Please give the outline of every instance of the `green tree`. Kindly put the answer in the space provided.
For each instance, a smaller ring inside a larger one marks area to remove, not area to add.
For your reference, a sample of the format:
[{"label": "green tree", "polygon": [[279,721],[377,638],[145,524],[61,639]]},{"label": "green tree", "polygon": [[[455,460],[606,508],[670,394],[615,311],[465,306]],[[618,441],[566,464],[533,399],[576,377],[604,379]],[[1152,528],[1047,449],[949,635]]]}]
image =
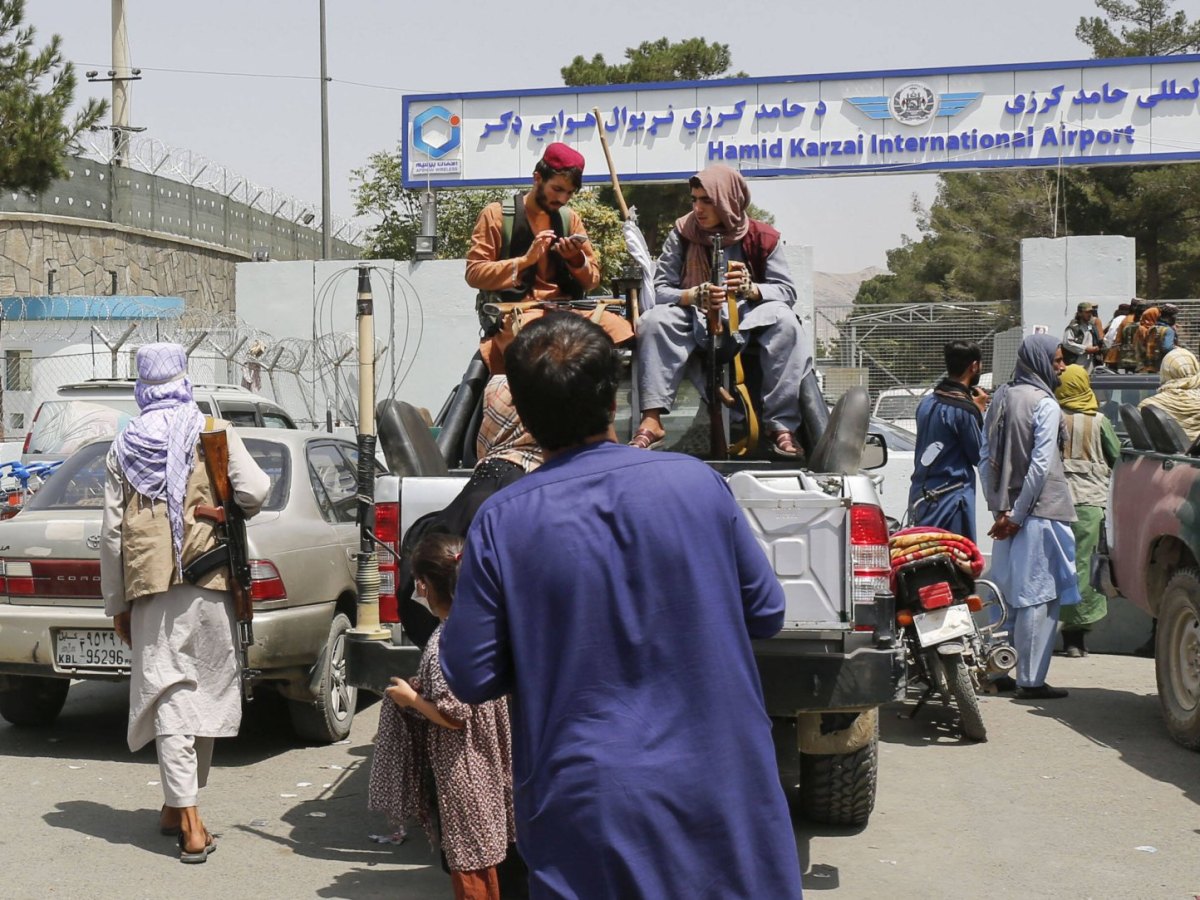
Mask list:
[{"label": "green tree", "polygon": [[48,44],[39,50],[34,47],[35,29],[24,24],[25,0],[0,0],[0,168],[0,189],[42,192],[56,179],[66,175],[63,157],[75,148],[75,142],[81,131],[96,124],[108,109],[104,101],[90,99],[69,124],[65,117],[74,100],[76,81],[73,64],[63,61],[60,36],[52,36]]},{"label": "green tree", "polygon": [[[370,156],[367,165],[351,173],[357,215],[372,215],[380,221],[368,231],[367,258],[412,259],[416,236],[421,232],[422,192],[405,189],[402,184],[402,152],[397,148],[395,152],[381,151]],[[512,193],[512,189],[492,188],[484,190],[444,190],[437,193],[437,258],[463,259],[469,250],[472,231],[483,207]],[[601,202],[595,189],[584,189],[575,196],[571,204],[585,223],[601,269],[603,286],[609,286],[627,260],[618,212],[610,205]]]},{"label": "green tree", "polygon": [[[625,51],[626,62],[609,64],[600,53],[587,60],[581,54],[560,71],[566,86],[581,86],[686,80],[701,80],[726,77],[747,77],[745,72],[731,73],[731,54],[727,44],[709,43],[703,38],[692,38],[672,43],[665,37],[652,41],[646,41]],[[637,208],[639,225],[653,254],[660,251],[674,221],[689,210],[689,190],[685,184],[667,185],[622,185],[622,192],[628,204]],[[601,200],[615,205],[615,197],[611,186],[600,190]],[[750,213],[756,218],[774,219],[755,207]],[[603,167],[605,161],[601,159],[595,162]]]},{"label": "green tree", "polygon": [[1200,48],[1200,24],[1188,22],[1184,11],[1170,12],[1175,0],[1136,0],[1132,3],[1121,0],[1096,0],[1096,5],[1106,16],[1081,17],[1075,36],[1092,49],[1094,58],[1173,55],[1194,52]]},{"label": "green tree", "polygon": [[[919,241],[908,241],[888,254],[889,273],[862,284],[856,305],[900,302],[1015,299],[1019,294],[1019,256],[1021,238],[1076,234],[1122,234],[1136,240],[1139,293],[1145,297],[1194,296],[1200,266],[1200,164],[1166,166],[1121,166],[1073,167],[1060,173],[1034,170],[945,175],[940,178],[937,198],[928,211],[918,210]],[[1095,0],[1103,16],[1081,18],[1076,34],[1098,58],[1174,54],[1200,50],[1200,24],[1190,23],[1184,13],[1170,11],[1175,0]]]},{"label": "green tree", "polygon": [[[1136,239],[1139,292],[1149,298],[1192,296],[1200,269],[1200,231],[1197,224],[1196,202],[1200,195],[1200,165],[1178,164],[1166,166],[1095,168],[1070,177],[1080,202],[1071,210],[1077,232],[1126,234]],[[1189,22],[1184,12],[1170,10],[1176,0],[1095,0],[1105,17],[1082,17],[1075,35],[1091,48],[1096,58],[1172,55],[1200,51],[1200,23]]]}]

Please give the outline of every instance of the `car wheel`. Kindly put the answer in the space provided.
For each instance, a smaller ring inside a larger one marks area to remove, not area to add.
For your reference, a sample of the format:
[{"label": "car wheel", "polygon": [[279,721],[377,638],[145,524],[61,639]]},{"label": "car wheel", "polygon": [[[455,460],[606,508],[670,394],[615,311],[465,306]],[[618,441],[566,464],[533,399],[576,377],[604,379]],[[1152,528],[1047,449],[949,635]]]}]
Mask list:
[{"label": "car wheel", "polygon": [[1186,569],[1176,573],[1166,585],[1158,612],[1155,655],[1156,678],[1161,706],[1166,725],[1173,739],[1183,746],[1193,750],[1200,749],[1200,571]]},{"label": "car wheel", "polygon": [[24,726],[47,726],[53,723],[64,706],[70,686],[70,679],[34,676],[7,676],[7,686],[0,691],[0,716],[13,725]]},{"label": "car wheel", "polygon": [[293,729],[299,738],[316,743],[331,743],[344,739],[350,732],[357,701],[357,689],[349,684],[346,677],[346,633],[350,626],[349,618],[341,612],[333,616],[327,642],[317,663],[319,668],[318,695],[314,701],[288,700],[288,706]]}]

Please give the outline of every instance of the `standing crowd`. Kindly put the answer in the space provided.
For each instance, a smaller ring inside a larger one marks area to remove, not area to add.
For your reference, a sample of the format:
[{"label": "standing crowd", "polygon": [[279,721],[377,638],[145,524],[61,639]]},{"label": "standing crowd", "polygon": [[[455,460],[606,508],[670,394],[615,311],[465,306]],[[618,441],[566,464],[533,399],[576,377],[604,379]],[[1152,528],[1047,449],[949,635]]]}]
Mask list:
[{"label": "standing crowd", "polygon": [[[600,279],[583,222],[565,205],[582,181],[583,158],[568,146],[552,143],[536,166],[531,191],[485,208],[478,220],[467,267],[467,282],[506,305],[485,332],[481,353],[493,376],[485,389],[475,472],[455,502],[425,523],[405,558],[406,630],[425,649],[414,679],[393,679],[382,708],[368,803],[392,817],[400,841],[406,819],[417,819],[440,850],[455,898],[499,900],[506,878],[519,879],[534,897],[801,897],[800,864],[751,642],[776,635],[784,623],[784,590],[720,475],[698,459],[647,451],[664,440],[663,419],[702,336],[704,306],[735,294],[745,339],[760,356],[768,452],[796,458],[800,383],[812,369],[811,341],[792,310],[796,295],[773,227],[749,218],[749,188],[737,171],[716,165],[689,179],[693,210],[675,222],[658,268],[659,303],[645,317],[639,341],[642,417],[630,447],[619,442],[613,429],[621,346],[634,335],[626,319],[575,305]],[[945,345],[946,376],[920,405],[910,511],[913,521],[975,538],[976,477],[993,518],[993,574],[1013,609],[1018,697],[1052,699],[1067,695],[1045,681],[1059,623],[1069,656],[1086,655],[1085,633],[1106,614],[1104,597],[1089,586],[1087,562],[1100,538],[1117,440],[1091,389],[1088,373],[1102,364],[1128,371],[1161,373],[1162,388],[1149,400],[1177,418],[1192,439],[1200,432],[1200,363],[1177,343],[1175,307],[1133,303],[1104,330],[1091,304],[1082,304],[1062,339],[1033,334],[1020,347],[1013,379],[989,397],[979,386],[983,357],[978,344],[955,341]],[[204,456],[201,432],[223,432],[234,502],[250,517],[263,505],[270,483],[228,423],[203,417],[192,400],[183,347],[156,343],[137,352],[139,414],[115,440],[108,461],[101,554],[104,607],[133,654],[129,747],[156,741],[164,795],[158,828],[177,839],[181,861],[202,864],[217,847],[198,812],[215,738],[236,734],[241,712],[234,612],[226,566],[190,580],[189,564],[218,547],[218,533],[201,508],[213,507],[213,462]],[[713,249],[729,253],[725,283],[711,288]]]}]

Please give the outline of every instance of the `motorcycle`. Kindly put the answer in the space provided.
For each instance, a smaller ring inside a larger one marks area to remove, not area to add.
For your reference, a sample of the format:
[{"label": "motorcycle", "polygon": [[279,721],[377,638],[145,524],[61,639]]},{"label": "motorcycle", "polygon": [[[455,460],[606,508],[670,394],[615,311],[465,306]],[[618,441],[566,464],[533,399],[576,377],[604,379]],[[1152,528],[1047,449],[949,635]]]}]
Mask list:
[{"label": "motorcycle", "polygon": [[[964,737],[982,743],[988,738],[977,696],[988,687],[989,676],[1006,675],[1017,663],[1017,654],[1006,638],[1007,609],[998,586],[988,580],[972,578],[943,553],[901,564],[893,570],[897,625],[902,631],[910,680],[926,687],[910,717],[914,717],[931,697],[938,696],[944,705],[957,707]],[[982,585],[994,600],[986,603],[978,590]],[[975,615],[985,612],[988,624],[980,626]]]}]

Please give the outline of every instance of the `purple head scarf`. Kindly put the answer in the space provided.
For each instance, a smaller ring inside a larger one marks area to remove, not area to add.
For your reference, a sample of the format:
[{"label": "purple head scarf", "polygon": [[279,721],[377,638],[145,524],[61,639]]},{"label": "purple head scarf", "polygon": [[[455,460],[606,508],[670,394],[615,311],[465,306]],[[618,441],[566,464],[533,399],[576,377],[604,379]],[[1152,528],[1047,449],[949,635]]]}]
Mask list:
[{"label": "purple head scarf", "polygon": [[193,401],[192,386],[186,374],[187,360],[184,348],[171,342],[143,345],[137,352],[136,360],[138,375],[134,394],[141,411],[114,440],[114,451],[118,465],[134,490],[152,500],[166,499],[176,565],[180,568],[183,531],[183,505],[187,486],[196,458],[196,443],[205,418]]}]

